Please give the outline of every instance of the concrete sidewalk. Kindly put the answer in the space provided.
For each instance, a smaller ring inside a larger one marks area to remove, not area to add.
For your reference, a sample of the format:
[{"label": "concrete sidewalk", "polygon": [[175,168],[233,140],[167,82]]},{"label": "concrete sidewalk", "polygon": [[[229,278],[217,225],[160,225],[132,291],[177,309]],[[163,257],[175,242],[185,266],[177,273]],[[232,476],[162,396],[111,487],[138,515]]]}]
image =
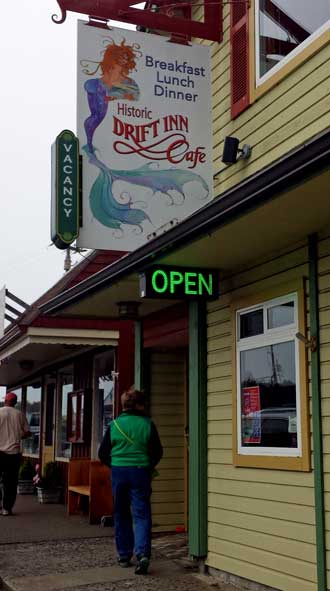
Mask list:
[{"label": "concrete sidewalk", "polygon": [[2,517],[0,514],[0,545],[11,543],[56,540],[62,540],[79,538],[108,537],[113,537],[113,528],[104,528],[97,525],[89,525],[85,516],[72,516],[68,517],[64,505],[58,504],[39,504],[35,495],[18,495],[14,510],[14,515],[10,517]]},{"label": "concrete sidewalk", "polygon": [[134,574],[134,568],[121,569],[117,564],[113,540],[92,538],[84,541],[77,540],[62,542],[43,542],[31,544],[16,544],[0,548],[0,567],[3,586],[7,591],[143,591],[210,591],[210,584],[215,591],[239,591],[235,587],[219,583],[215,579],[186,570],[179,561],[166,559],[157,550],[153,551],[153,556],[149,574],[145,576],[138,576]]},{"label": "concrete sidewalk", "polygon": [[39,505],[33,496],[18,497],[15,509],[15,515],[11,517],[0,516],[0,576],[2,580],[2,588],[11,591],[114,591],[152,591],[208,591],[211,585],[218,591],[239,591],[231,585],[222,584],[217,580],[192,571],[192,563],[188,560],[185,534],[156,536],[153,540],[153,555],[149,576],[138,576],[134,574],[134,568],[121,569],[117,564],[113,529],[89,525],[84,517],[67,517],[63,505]]}]

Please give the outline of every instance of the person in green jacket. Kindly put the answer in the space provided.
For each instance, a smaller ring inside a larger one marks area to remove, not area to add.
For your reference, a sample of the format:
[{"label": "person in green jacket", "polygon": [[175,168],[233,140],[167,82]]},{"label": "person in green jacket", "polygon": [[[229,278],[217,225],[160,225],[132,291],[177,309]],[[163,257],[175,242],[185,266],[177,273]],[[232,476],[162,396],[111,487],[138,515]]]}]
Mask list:
[{"label": "person in green jacket", "polygon": [[98,454],[101,462],[111,467],[111,476],[114,501],[114,513],[115,537],[119,564],[123,567],[130,566],[134,548],[137,561],[135,574],[147,574],[151,555],[151,480],[153,471],[163,455],[163,450],[156,427],[152,420],[145,414],[146,400],[144,393],[132,387],[120,397],[123,411],[115,420],[111,421],[102,441]]}]

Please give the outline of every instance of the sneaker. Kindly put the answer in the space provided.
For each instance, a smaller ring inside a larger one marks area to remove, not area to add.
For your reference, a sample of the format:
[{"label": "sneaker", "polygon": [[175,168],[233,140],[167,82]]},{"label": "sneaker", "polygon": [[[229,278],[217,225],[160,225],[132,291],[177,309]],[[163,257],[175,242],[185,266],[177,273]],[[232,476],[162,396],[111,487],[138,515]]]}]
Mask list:
[{"label": "sneaker", "polygon": [[146,575],[148,571],[149,564],[149,560],[147,557],[143,556],[139,558],[138,561],[137,565],[135,569],[135,574],[140,575]]},{"label": "sneaker", "polygon": [[2,511],[2,515],[4,516],[8,516],[12,514],[11,511],[8,511],[4,509]]},{"label": "sneaker", "polygon": [[129,558],[125,558],[121,557],[119,558],[118,559],[118,563],[122,568],[126,568],[131,566],[131,563]]}]

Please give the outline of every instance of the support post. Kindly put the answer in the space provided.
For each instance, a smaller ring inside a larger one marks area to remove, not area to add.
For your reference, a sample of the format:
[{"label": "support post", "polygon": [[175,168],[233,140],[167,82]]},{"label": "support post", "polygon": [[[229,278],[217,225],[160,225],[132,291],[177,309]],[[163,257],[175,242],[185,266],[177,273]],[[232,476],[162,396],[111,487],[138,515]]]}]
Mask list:
[{"label": "support post", "polygon": [[317,587],[318,591],[326,591],[327,587],[326,574],[325,523],[324,500],[323,446],[322,441],[322,422],[321,399],[320,360],[319,333],[319,314],[318,291],[318,239],[316,233],[309,236],[308,244],[309,248],[309,287],[310,321],[310,339],[315,339],[316,347],[311,350],[311,369],[312,403],[313,443],[314,469],[315,518],[316,526],[316,547],[317,569]]},{"label": "support post", "polygon": [[192,301],[189,305],[189,551],[191,555],[197,558],[205,557],[207,553],[207,404],[206,395],[207,389],[206,360],[207,343],[206,336],[206,303]]},{"label": "support post", "polygon": [[141,390],[143,386],[143,328],[141,319],[140,320],[135,321],[135,374],[134,383],[136,389]]}]

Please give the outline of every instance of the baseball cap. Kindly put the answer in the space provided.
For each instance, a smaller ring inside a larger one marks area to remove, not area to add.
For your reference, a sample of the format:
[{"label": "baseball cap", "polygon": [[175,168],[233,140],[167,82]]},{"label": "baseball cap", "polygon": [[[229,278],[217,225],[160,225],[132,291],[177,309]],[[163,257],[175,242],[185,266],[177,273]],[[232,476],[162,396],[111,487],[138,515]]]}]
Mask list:
[{"label": "baseball cap", "polygon": [[15,393],[11,392],[7,392],[4,399],[5,402],[17,403],[17,397]]}]

